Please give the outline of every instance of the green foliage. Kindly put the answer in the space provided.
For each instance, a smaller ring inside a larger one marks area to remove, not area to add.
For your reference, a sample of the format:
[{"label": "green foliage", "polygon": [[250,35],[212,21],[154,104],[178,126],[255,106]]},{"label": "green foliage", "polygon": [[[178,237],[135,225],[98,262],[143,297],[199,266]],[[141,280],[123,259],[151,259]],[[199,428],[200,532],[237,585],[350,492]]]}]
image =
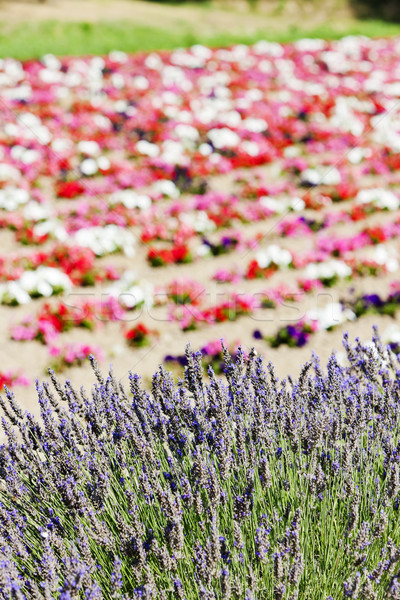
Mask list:
[{"label": "green foliage", "polygon": [[104,54],[116,49],[128,52],[149,51],[157,49],[172,49],[178,47],[187,47],[196,43],[206,44],[213,47],[230,45],[236,43],[253,43],[262,39],[281,42],[287,42],[306,37],[322,37],[326,39],[336,39],[345,35],[365,35],[373,37],[400,35],[400,25],[376,21],[355,22],[349,26],[338,26],[324,25],[315,29],[293,26],[284,31],[271,29],[259,31],[253,34],[238,34],[227,32],[209,36],[183,26],[179,29],[156,26],[137,25],[124,21],[90,23],[45,21],[33,23],[25,23],[14,28],[0,26],[0,57],[11,56],[18,59],[24,59],[40,57],[47,53],[59,55],[73,55]]},{"label": "green foliage", "polygon": [[400,22],[400,4],[398,0],[384,0],[380,1],[374,0],[350,0],[350,4],[353,8],[357,16],[363,18],[377,18],[392,21]]}]

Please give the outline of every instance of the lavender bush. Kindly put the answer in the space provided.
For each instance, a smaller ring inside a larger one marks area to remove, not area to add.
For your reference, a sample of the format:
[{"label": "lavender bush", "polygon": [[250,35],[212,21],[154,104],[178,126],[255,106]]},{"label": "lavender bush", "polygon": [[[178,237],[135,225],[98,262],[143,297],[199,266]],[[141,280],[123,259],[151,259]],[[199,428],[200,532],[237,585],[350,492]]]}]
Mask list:
[{"label": "lavender bush", "polygon": [[344,340],[349,362],[345,368],[332,356],[324,373],[316,357],[304,367],[298,380],[278,381],[271,363],[265,368],[253,351],[246,359],[241,349],[234,362],[225,348],[225,380],[217,379],[210,368],[208,384],[202,375],[201,354],[188,351],[184,379],[177,382],[161,366],[154,376],[151,395],[141,388],[139,377],[131,374],[129,396],[111,373],[105,379],[91,358],[97,380],[90,396],[50,374],[52,384],[37,385],[42,420],[23,413],[9,390],[1,401],[7,443],[0,447],[0,598],[5,599],[141,598],[145,599],[260,600],[400,599],[399,463],[400,459],[400,363],[375,334],[371,347]]}]

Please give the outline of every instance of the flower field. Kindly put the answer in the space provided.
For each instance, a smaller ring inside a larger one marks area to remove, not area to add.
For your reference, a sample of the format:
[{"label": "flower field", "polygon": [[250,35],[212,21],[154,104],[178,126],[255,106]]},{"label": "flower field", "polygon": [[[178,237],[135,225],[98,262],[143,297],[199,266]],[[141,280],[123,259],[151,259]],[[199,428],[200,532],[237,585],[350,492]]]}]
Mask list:
[{"label": "flower field", "polygon": [[339,349],[343,330],[371,337],[371,324],[378,322],[384,342],[396,347],[400,340],[395,321],[400,277],[398,272],[400,128],[398,38],[384,40],[350,36],[334,42],[308,38],[286,45],[264,42],[216,50],[199,45],[186,49],[131,55],[114,51],[106,56],[58,58],[52,55],[24,62],[6,58],[0,62],[1,114],[4,125],[0,138],[0,326],[7,341],[1,351],[4,380],[18,384],[40,377],[48,365],[67,370],[76,383],[82,383],[89,372],[80,364],[92,352],[106,361],[117,361],[119,379],[135,364],[149,377],[158,361],[182,364],[182,350],[188,341],[212,361],[216,341],[223,337],[232,349],[239,341],[247,351],[254,345],[259,353],[275,360],[279,374],[287,374],[287,352],[299,366],[313,347],[326,359],[331,349]]}]

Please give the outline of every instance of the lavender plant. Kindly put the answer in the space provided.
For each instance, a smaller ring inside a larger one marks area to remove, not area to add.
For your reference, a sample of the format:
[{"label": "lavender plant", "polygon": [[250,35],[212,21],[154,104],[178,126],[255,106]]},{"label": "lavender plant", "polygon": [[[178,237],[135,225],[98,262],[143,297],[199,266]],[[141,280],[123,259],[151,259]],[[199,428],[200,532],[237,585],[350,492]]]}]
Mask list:
[{"label": "lavender plant", "polygon": [[398,515],[400,496],[400,367],[398,358],[384,347],[375,333],[371,346],[344,340],[349,365],[341,367],[333,355],[323,371],[316,356],[304,366],[298,379],[278,381],[271,363],[266,366],[253,350],[246,359],[240,348],[234,362],[225,348],[225,379],[217,379],[210,367],[206,383],[199,353],[188,351],[184,379],[176,381],[161,366],[154,376],[151,393],[142,389],[138,375],[130,375],[129,394],[116,380],[111,371],[105,378],[91,359],[97,381],[90,394],[61,383],[50,373],[51,383],[36,384],[42,419],[23,412],[10,391],[0,400],[7,443],[0,447],[0,599],[124,599],[281,600],[400,599],[400,531]]}]

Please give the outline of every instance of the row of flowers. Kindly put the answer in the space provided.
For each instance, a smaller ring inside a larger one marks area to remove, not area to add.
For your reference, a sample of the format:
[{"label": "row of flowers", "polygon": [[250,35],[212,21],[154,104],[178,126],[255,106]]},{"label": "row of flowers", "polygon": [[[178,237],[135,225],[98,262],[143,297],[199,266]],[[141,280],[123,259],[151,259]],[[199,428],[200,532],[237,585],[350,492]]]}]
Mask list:
[{"label": "row of flowers", "polygon": [[[93,329],[107,320],[114,321],[124,321],[138,319],[135,315],[128,317],[126,311],[143,307],[148,309],[168,303],[168,320],[178,323],[182,331],[190,331],[201,326],[232,321],[246,315],[252,315],[257,309],[274,308],[287,301],[300,301],[306,294],[310,294],[327,286],[331,287],[340,281],[350,281],[353,275],[383,274],[395,270],[387,268],[388,258],[383,247],[378,246],[382,260],[376,261],[365,260],[351,261],[351,267],[346,262],[332,259],[328,262],[309,263],[304,271],[305,277],[294,278],[290,288],[281,285],[253,294],[226,291],[222,299],[213,301],[210,306],[208,301],[210,296],[205,286],[196,280],[188,279],[175,280],[165,287],[155,288],[142,282],[139,286],[136,275],[133,271],[126,271],[120,279],[104,290],[103,300],[87,299],[82,301],[76,295],[76,301],[71,305],[61,301],[54,306],[46,303],[35,317],[31,316],[24,319],[20,325],[14,326],[11,333],[12,338],[16,340],[29,340],[38,339],[46,344],[57,336],[73,327],[85,327]],[[288,263],[290,253],[277,247],[270,247],[270,254],[275,256],[273,265]],[[46,267],[40,267],[36,272],[46,271]],[[28,270],[23,277],[30,275]]]},{"label": "row of flowers", "polygon": [[[329,331],[346,322],[355,320],[366,314],[386,315],[394,317],[400,308],[400,282],[392,282],[391,286],[392,290],[388,295],[383,297],[378,294],[363,294],[358,296],[353,293],[350,298],[337,302],[331,302],[321,308],[307,312],[305,316],[293,323],[280,327],[274,335],[265,337],[259,329],[253,332],[254,339],[267,341],[271,347],[275,348],[285,344],[291,347],[302,347],[308,343],[312,335],[319,331]],[[393,350],[400,349],[400,338],[397,327],[391,327],[384,336]]]},{"label": "row of flowers", "polygon": [[[0,218],[0,226],[16,230],[16,240],[22,243],[41,244],[50,238],[89,248],[98,256],[122,250],[132,256],[134,249],[134,238],[126,227],[138,226],[137,236],[144,243],[162,240],[175,244],[171,250],[149,247],[148,258],[150,264],[157,266],[171,262],[181,262],[180,247],[187,245],[190,239],[200,235],[202,245],[194,251],[194,255],[217,255],[227,251],[257,244],[257,238],[244,243],[238,231],[228,232],[215,241],[209,241],[206,236],[217,227],[229,227],[236,222],[243,223],[262,221],[269,217],[292,209],[301,210],[306,206],[302,198],[293,198],[289,204],[281,197],[261,196],[257,202],[253,199],[244,203],[237,196],[211,192],[190,202],[186,201],[169,203],[164,207],[143,212],[139,215],[135,209],[138,205],[151,207],[152,200],[148,197],[129,190],[122,190],[119,195],[115,192],[114,197],[121,199],[117,202],[93,201],[81,201],[75,207],[53,210],[46,204],[28,203],[22,215],[14,212]],[[326,212],[321,219],[311,219],[304,216],[284,219],[277,227],[277,233],[286,237],[312,235],[341,223],[361,220],[380,210],[398,210],[399,198],[391,191],[378,188],[360,189],[349,209],[338,212]],[[391,237],[390,226],[376,232],[368,229],[353,240],[340,241],[343,251],[352,245],[366,243],[363,239],[369,236],[376,241]],[[156,252],[163,253],[162,262],[153,259]],[[218,210],[226,211],[223,219]],[[123,192],[128,192],[128,196],[124,197]]]},{"label": "row of flowers", "polygon": [[[277,245],[271,245],[260,251],[250,261],[243,272],[237,268],[233,270],[219,269],[212,278],[218,283],[237,282],[243,279],[268,279],[279,270],[289,268],[304,268],[305,279],[315,280],[319,279],[324,286],[331,286],[341,279],[348,279],[355,275],[395,272],[398,268],[397,256],[379,245],[369,258],[358,258],[354,256],[353,251],[368,245],[375,245],[378,238],[386,235],[382,241],[397,237],[400,225],[395,224],[387,227],[375,227],[350,238],[320,240],[319,250],[300,255],[294,253]],[[109,290],[128,293],[132,289],[139,290],[136,276],[130,271],[126,271],[123,276],[111,265],[104,267],[97,267],[94,261],[94,253],[89,249],[59,245],[49,250],[0,260],[0,276],[5,282],[0,285],[0,303],[12,305],[25,304],[33,298],[50,296],[71,291],[74,285],[86,286],[107,281],[117,281]],[[171,263],[182,263],[191,262],[192,257],[187,246],[183,245],[170,250],[149,250],[148,258],[153,266],[159,266]],[[235,248],[239,243],[240,236],[226,235],[219,245],[206,242],[214,255],[222,254]],[[329,255],[342,256],[339,246],[346,246],[343,260],[333,259]],[[139,300],[129,307],[141,305]],[[148,290],[150,284],[143,283]],[[150,301],[150,293],[146,293]]]},{"label": "row of flowers", "polygon": [[[95,355],[98,361],[104,360],[104,355],[101,348],[90,344],[74,343],[70,343],[59,346],[52,345],[48,348],[49,360],[47,367],[52,369],[56,372],[61,372],[68,368],[76,366],[81,366],[91,355]],[[16,386],[30,386],[31,380],[20,371],[12,370],[0,371],[0,391],[4,388],[12,388]]]},{"label": "row of flowers", "polygon": [[37,340],[46,344],[51,344],[62,333],[76,327],[81,327],[94,330],[108,322],[123,320],[124,312],[119,303],[112,296],[104,300],[97,300],[93,299],[75,302],[72,306],[61,300],[56,304],[45,303],[35,317],[29,316],[23,319],[21,323],[12,327],[11,332],[11,338],[18,341]]}]

